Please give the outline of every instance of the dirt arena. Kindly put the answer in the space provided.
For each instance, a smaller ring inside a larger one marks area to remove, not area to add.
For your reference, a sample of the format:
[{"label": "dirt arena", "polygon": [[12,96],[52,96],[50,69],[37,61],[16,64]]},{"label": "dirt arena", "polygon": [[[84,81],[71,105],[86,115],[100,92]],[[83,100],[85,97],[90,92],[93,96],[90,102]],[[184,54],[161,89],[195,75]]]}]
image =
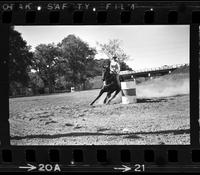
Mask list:
[{"label": "dirt arena", "polygon": [[[9,99],[10,109],[10,120],[11,144],[14,145],[98,145],[134,145],[143,144],[147,145],[164,144],[168,145],[181,144],[190,144],[189,93],[189,79],[174,87],[168,82],[166,88],[165,81],[159,84],[163,86],[158,87],[159,83],[154,80],[137,85],[137,103],[125,105],[121,104],[121,94],[118,95],[116,99],[112,101],[110,105],[106,105],[102,104],[105,94],[95,103],[93,107],[88,104],[99,94],[99,89],[93,90],[40,96],[15,98]],[[184,90],[179,89],[184,85]]]}]

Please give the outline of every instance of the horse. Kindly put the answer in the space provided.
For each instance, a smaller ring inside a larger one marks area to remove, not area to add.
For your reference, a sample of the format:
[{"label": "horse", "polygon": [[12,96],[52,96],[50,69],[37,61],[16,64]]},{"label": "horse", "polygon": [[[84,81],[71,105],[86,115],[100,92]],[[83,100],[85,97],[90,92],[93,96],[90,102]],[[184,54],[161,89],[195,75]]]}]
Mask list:
[{"label": "horse", "polygon": [[[92,105],[97,101],[95,100],[98,100],[104,92],[107,92],[107,95],[103,102],[105,104],[109,104],[111,100],[115,98],[117,94],[121,91],[121,87],[119,86],[117,82],[116,75],[110,73],[110,69],[109,66],[105,66],[104,68],[103,66],[102,76],[102,80],[106,82],[105,83],[102,87],[99,93],[99,94],[92,103],[89,104]],[[111,98],[111,95],[114,91],[115,93]]]}]

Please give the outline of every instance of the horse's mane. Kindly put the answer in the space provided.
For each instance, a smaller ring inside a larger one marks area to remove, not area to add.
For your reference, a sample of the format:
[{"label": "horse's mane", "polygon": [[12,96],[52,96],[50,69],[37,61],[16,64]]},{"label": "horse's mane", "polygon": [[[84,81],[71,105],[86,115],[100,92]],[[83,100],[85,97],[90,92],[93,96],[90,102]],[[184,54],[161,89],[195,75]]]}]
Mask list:
[{"label": "horse's mane", "polygon": [[[113,74],[110,74],[110,67],[108,66],[103,66],[103,68],[107,73],[108,71],[109,77],[106,78],[108,79],[104,79],[107,77],[104,77],[102,75],[102,80],[104,81],[108,81],[106,82],[110,81],[110,84],[115,83],[116,83],[116,80]],[[105,76],[105,74],[103,75]],[[105,73],[105,72],[104,71],[104,73]]]}]

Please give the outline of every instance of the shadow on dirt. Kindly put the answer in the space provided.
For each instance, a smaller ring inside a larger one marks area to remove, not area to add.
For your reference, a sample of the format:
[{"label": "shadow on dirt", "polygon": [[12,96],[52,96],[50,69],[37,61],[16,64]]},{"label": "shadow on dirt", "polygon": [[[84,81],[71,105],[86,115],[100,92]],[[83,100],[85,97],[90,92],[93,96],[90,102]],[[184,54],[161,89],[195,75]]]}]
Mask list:
[{"label": "shadow on dirt", "polygon": [[73,124],[69,123],[65,123],[65,126],[73,126]]},{"label": "shadow on dirt", "polygon": [[142,137],[135,135],[137,134],[141,134],[139,135],[146,134],[172,134],[177,135],[182,134],[186,134],[190,133],[190,130],[188,129],[185,129],[181,130],[166,130],[162,131],[148,132],[144,132],[126,133],[109,133],[91,132],[75,132],[63,134],[48,135],[42,134],[44,135],[35,135],[19,136],[15,136],[10,138],[14,140],[29,139],[37,138],[40,139],[52,139],[64,137],[71,137],[88,136],[126,136],[123,138],[134,139],[138,139]]},{"label": "shadow on dirt", "polygon": [[[73,137],[88,136],[125,136],[130,134],[126,133],[104,133],[96,132],[98,133],[86,132],[74,132],[65,134],[47,135],[35,135],[21,136],[23,137],[17,136],[12,137],[10,138],[14,140],[29,139],[37,138],[40,139],[52,139],[64,137]],[[137,138],[141,138],[135,135],[134,137]]]},{"label": "shadow on dirt", "polygon": [[171,134],[176,135],[185,134],[189,134],[190,133],[190,129],[183,129],[181,130],[165,130],[161,131],[149,132],[140,132],[132,133],[125,137],[126,138],[132,139],[132,136],[134,140],[135,134]]},{"label": "shadow on dirt", "polygon": [[101,132],[108,131],[110,129],[104,128],[100,128],[96,130],[98,131],[96,132]]},{"label": "shadow on dirt", "polygon": [[50,121],[45,122],[45,126],[46,125],[53,123],[57,123],[58,122],[52,120]]},{"label": "shadow on dirt", "polygon": [[167,99],[162,98],[156,99],[143,98],[141,99],[137,99],[137,103],[150,103],[163,102],[167,102]]}]

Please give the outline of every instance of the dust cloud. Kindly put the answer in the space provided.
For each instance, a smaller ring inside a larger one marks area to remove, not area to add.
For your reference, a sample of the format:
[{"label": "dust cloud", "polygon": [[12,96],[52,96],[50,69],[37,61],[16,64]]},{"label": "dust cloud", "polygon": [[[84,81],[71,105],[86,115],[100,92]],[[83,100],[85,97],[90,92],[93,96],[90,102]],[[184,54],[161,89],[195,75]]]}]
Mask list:
[{"label": "dust cloud", "polygon": [[136,89],[137,95],[137,97],[149,98],[154,97],[163,97],[179,95],[189,94],[189,77],[180,75],[180,77],[179,78],[175,77],[177,78],[159,78],[147,81],[138,85]]}]

